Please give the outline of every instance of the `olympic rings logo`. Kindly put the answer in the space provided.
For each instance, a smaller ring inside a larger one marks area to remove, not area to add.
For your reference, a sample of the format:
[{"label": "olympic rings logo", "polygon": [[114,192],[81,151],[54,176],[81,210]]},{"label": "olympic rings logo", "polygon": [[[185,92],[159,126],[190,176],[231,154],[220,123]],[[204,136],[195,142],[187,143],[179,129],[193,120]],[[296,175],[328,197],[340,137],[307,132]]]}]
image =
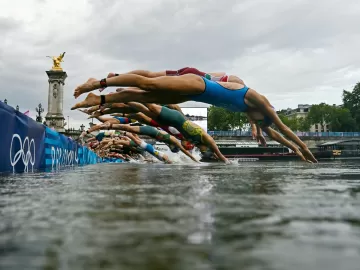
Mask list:
[{"label": "olympic rings logo", "polygon": [[[21,137],[17,134],[13,134],[10,147],[10,162],[13,168],[13,174],[15,171],[15,166],[19,161],[21,158],[25,167],[24,168],[24,172],[28,172],[28,168],[30,163],[32,166],[32,171],[35,164],[35,157],[36,159],[35,150],[35,143],[34,139],[29,140],[29,137],[26,137],[23,143]],[[13,155],[14,150],[13,147],[14,139],[18,140],[20,145],[20,149]],[[31,149],[33,149],[33,156],[32,154]]]}]

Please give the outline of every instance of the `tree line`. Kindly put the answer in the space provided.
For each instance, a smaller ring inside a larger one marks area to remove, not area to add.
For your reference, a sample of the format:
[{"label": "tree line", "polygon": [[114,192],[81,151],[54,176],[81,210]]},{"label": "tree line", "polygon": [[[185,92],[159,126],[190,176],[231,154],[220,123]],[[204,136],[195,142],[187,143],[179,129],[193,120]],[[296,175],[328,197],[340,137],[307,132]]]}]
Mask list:
[{"label": "tree line", "polygon": [[[334,132],[347,132],[360,131],[360,82],[355,85],[352,91],[343,90],[342,99],[342,105],[336,106],[323,103],[312,105],[306,117],[294,118],[286,116],[286,110],[282,110],[277,112],[282,121],[294,131],[309,131],[312,125],[318,124],[320,130],[328,130]],[[221,130],[225,131],[232,130],[244,130],[245,125],[249,123],[245,114],[237,112],[232,112],[220,107],[211,106],[208,110],[208,130]]]}]

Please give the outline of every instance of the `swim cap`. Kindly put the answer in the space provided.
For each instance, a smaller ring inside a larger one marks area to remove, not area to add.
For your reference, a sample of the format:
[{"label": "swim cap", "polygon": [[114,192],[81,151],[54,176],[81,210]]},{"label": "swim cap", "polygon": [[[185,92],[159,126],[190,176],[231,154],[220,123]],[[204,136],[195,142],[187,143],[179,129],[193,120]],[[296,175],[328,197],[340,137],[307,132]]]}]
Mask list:
[{"label": "swim cap", "polygon": [[182,141],[182,143],[183,147],[187,150],[191,150],[194,149],[195,145],[191,143],[188,141]]}]

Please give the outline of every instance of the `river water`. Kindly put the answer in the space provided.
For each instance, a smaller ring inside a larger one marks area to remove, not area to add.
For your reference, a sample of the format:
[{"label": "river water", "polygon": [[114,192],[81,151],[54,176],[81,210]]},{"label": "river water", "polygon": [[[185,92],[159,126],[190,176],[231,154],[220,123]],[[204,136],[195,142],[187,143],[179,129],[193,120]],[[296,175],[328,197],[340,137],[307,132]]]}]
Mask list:
[{"label": "river water", "polygon": [[185,269],[285,269],[337,270],[360,269],[360,162],[329,162],[314,165],[296,162],[244,162],[234,165],[209,164],[195,165],[131,164],[101,164],[67,169],[60,172],[11,175],[0,176],[0,269]]}]

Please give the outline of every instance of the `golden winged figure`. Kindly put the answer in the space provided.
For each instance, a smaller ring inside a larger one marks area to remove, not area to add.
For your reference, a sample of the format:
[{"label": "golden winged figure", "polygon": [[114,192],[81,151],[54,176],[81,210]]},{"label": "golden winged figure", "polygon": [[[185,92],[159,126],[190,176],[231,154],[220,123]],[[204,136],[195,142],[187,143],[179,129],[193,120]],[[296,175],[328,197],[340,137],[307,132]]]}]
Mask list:
[{"label": "golden winged figure", "polygon": [[64,51],[63,53],[56,57],[57,56],[45,56],[51,58],[53,61],[53,65],[52,70],[55,70],[62,71],[61,62],[65,62],[63,60],[65,53]]}]

